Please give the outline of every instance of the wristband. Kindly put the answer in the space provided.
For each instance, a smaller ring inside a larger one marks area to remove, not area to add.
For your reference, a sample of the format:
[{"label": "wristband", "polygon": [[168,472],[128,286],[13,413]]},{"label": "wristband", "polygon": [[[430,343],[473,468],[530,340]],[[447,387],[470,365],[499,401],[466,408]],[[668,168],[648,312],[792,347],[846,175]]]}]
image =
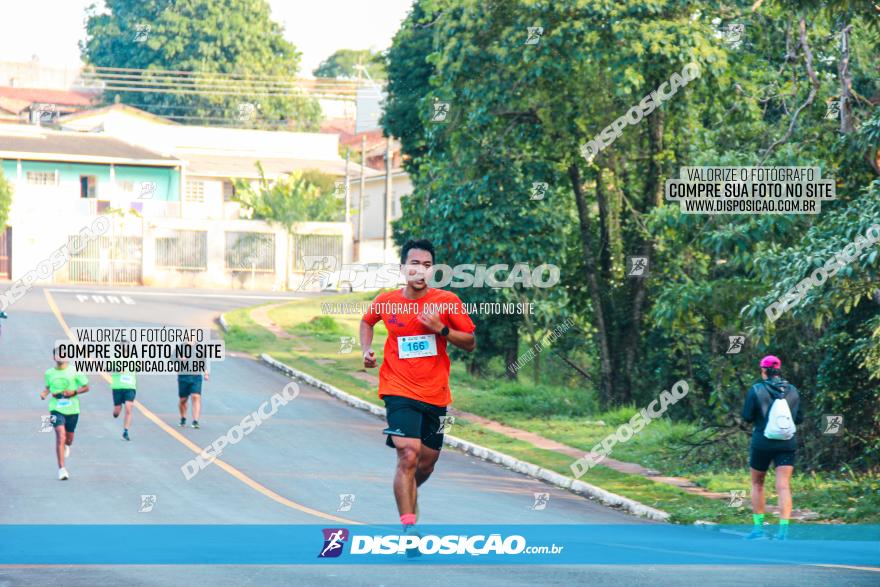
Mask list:
[{"label": "wristband", "polygon": [[447,337],[450,331],[449,327],[448,326],[444,326],[442,330],[441,330],[439,334],[444,337]]}]

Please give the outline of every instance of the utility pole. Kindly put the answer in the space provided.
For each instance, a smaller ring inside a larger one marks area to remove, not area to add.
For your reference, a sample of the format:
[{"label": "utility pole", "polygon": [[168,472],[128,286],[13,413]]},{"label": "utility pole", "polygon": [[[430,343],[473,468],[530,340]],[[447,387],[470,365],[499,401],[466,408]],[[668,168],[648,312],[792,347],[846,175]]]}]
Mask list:
[{"label": "utility pole", "polygon": [[359,190],[357,238],[358,244],[357,261],[361,262],[360,249],[363,238],[364,206],[365,178],[366,148],[366,135],[363,134],[361,144],[361,159],[360,182]]},{"label": "utility pole", "polygon": [[350,148],[346,148],[345,176],[345,183],[344,187],[345,191],[345,220],[346,224],[350,224],[351,220],[350,215],[350,177],[349,173],[350,165]]},{"label": "utility pole", "polygon": [[391,209],[392,197],[392,160],[391,143],[392,139],[389,135],[386,140],[386,150],[385,154],[386,172],[385,192],[384,213],[384,224],[383,263],[388,263],[388,251],[390,247],[390,225],[392,213]]}]

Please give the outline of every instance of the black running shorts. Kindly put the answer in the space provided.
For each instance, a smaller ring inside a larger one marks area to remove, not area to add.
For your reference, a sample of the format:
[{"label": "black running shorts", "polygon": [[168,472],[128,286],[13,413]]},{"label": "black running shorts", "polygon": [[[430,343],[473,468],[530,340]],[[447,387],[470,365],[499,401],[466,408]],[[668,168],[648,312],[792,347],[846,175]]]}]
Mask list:
[{"label": "black running shorts", "polygon": [[51,411],[50,421],[53,427],[65,426],[65,431],[71,433],[75,432],[78,421],[79,414],[70,415],[66,415],[56,411]]},{"label": "black running shorts", "polygon": [[786,466],[794,466],[795,460],[795,451],[787,450],[777,450],[757,449],[753,447],[750,452],[750,467],[756,470],[766,472],[772,460],[775,467]]},{"label": "black running shorts", "polygon": [[441,450],[443,443],[443,433],[441,429],[444,424],[447,408],[400,396],[386,395],[384,398],[388,427],[382,432],[387,435],[386,442],[387,446],[394,448],[392,436],[420,439],[425,446],[435,450]]},{"label": "black running shorts", "polygon": [[202,375],[179,374],[178,377],[178,384],[179,398],[184,398],[188,397],[192,394],[201,394],[202,380]]},{"label": "black running shorts", "polygon": [[136,392],[134,389],[112,389],[113,396],[113,400],[114,406],[119,406],[126,402],[132,402],[135,400]]}]

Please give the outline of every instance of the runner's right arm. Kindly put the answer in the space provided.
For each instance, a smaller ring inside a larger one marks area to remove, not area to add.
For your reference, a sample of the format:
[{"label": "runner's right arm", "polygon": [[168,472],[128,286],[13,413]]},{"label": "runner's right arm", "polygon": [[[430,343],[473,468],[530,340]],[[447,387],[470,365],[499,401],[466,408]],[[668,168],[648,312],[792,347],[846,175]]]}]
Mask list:
[{"label": "runner's right arm", "polygon": [[362,318],[359,331],[360,337],[360,342],[365,368],[375,368],[377,365],[376,355],[372,349],[372,345],[374,333],[374,325],[382,319],[379,308],[376,304],[382,299],[384,294],[379,294]]},{"label": "runner's right arm", "polygon": [[371,347],[374,334],[374,326],[363,319],[360,324],[360,344],[364,360],[364,366],[367,368],[376,368],[376,357]]},{"label": "runner's right arm", "polygon": [[743,420],[747,423],[753,423],[755,419],[754,415],[756,404],[756,396],[754,390],[754,386],[748,391],[741,415]]}]

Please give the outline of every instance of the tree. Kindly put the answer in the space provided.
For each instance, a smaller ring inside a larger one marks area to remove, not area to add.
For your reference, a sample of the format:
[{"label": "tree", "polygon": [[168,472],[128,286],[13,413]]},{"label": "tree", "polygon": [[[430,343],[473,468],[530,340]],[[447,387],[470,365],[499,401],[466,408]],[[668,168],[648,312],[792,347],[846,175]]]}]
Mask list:
[{"label": "tree", "polygon": [[378,52],[373,52],[368,49],[359,50],[347,49],[339,49],[327,58],[313,71],[313,75],[318,78],[328,78],[357,79],[361,75],[355,65],[363,65],[373,80],[385,79],[386,75],[382,54]]},{"label": "tree", "polygon": [[4,230],[8,220],[8,215],[12,200],[13,191],[13,187],[5,178],[2,168],[0,168],[0,230]]},{"label": "tree", "polygon": [[[79,44],[83,61],[92,66],[148,70],[144,73],[125,72],[104,91],[104,99],[111,104],[118,95],[120,101],[158,115],[196,122],[246,124],[261,127],[282,126],[311,131],[317,130],[320,122],[320,108],[316,101],[295,93],[265,90],[271,86],[279,87],[294,80],[299,67],[301,55],[294,46],[283,38],[281,26],[271,20],[269,4],[263,0],[105,0],[106,12],[93,5],[87,10],[86,39]],[[181,72],[171,81],[149,73],[158,70]],[[154,87],[158,82],[169,89],[142,92],[125,90],[131,87]],[[228,81],[227,75],[236,75],[236,81]],[[173,90],[185,90],[190,93],[177,93]],[[114,86],[127,88],[114,91]]]},{"label": "tree", "polygon": [[[880,370],[880,296],[876,288],[880,255],[869,254],[774,325],[765,324],[764,308],[877,218],[880,124],[876,111],[880,87],[874,68],[878,46],[874,9],[848,0],[830,3],[768,1],[754,14],[708,2],[644,1],[540,3],[529,0],[489,4],[466,0],[419,0],[388,51],[389,93],[383,124],[387,132],[401,138],[415,189],[394,229],[397,243],[415,234],[438,240],[443,257],[459,262],[502,261],[517,257],[546,259],[563,267],[562,291],[551,290],[545,325],[572,314],[592,338],[590,371],[606,406],[648,399],[677,379],[688,378],[693,390],[683,411],[710,422],[726,422],[740,406],[761,352],[784,356],[786,376],[813,395],[804,403],[814,421],[824,412],[851,414],[853,426],[843,458],[880,446],[879,399],[869,393]],[[681,166],[758,166],[815,166],[837,177],[837,201],[824,203],[821,215],[715,216],[684,215],[663,200],[664,179],[677,177]],[[699,63],[701,75],[636,122],[629,121],[611,144],[587,162],[578,149],[691,62]],[[484,363],[511,348],[519,334],[538,339],[542,325],[495,316],[477,316]],[[649,255],[649,279],[628,279],[624,272],[626,255]],[[546,182],[548,197],[540,204],[522,205],[524,193],[533,181]],[[745,24],[742,42],[732,44],[717,30],[731,23]],[[747,334],[747,351],[726,354],[729,335]],[[438,125],[429,116],[436,103],[448,103],[448,117]],[[841,101],[841,121],[828,118],[826,104]],[[529,26],[543,27],[538,43],[526,44]],[[504,291],[465,291],[462,295],[500,298]],[[817,449],[812,464],[833,462]]]},{"label": "tree", "polygon": [[[334,221],[338,218],[342,205],[342,201],[327,193],[323,193],[320,187],[308,179],[303,171],[296,171],[273,182],[266,178],[262,166],[258,165],[260,177],[258,189],[242,179],[236,182],[235,199],[248,209],[253,210],[253,218],[275,223],[285,228],[288,236],[287,250],[290,251],[290,237],[294,234],[297,223],[308,221]],[[289,262],[285,268],[285,284],[289,279]],[[316,172],[310,172],[314,178]]]},{"label": "tree", "polygon": [[[574,290],[568,309],[589,316],[599,355],[600,394],[605,403],[630,401],[647,296],[644,281],[624,278],[624,253],[643,254],[651,245],[641,217],[657,205],[662,173],[672,165],[660,165],[684,135],[664,121],[665,112],[658,110],[641,125],[631,128],[596,165],[584,162],[579,148],[610,122],[609,113],[624,112],[699,54],[723,61],[702,35],[694,35],[690,9],[674,2],[657,2],[648,19],[642,1],[596,7],[587,2],[539,4],[531,2],[477,3],[426,0],[417,4],[388,54],[390,78],[386,130],[399,136],[413,158],[420,224],[431,226],[431,211],[440,209],[446,234],[468,234],[467,242],[454,244],[455,251],[502,252],[473,237],[485,231],[525,258],[557,259],[577,276],[566,285]],[[435,103],[450,103],[450,114],[444,124],[431,124],[427,116]],[[552,196],[539,204],[528,204],[531,185],[544,182]],[[538,44],[526,45],[528,30],[539,21],[545,31]],[[690,102],[683,91],[678,103],[665,109],[684,110]]]},{"label": "tree", "polygon": [[[818,216],[774,216],[688,217],[669,207],[654,211],[647,224],[656,236],[662,287],[656,288],[648,321],[650,337],[666,356],[649,353],[645,368],[667,378],[684,369],[707,394],[696,396],[695,414],[711,422],[738,410],[744,389],[754,380],[756,359],[767,352],[783,357],[785,376],[804,390],[807,423],[819,423],[823,413],[844,415],[848,427],[844,438],[831,449],[812,425],[803,428],[807,466],[875,466],[880,436],[880,400],[876,396],[877,358],[872,349],[880,348],[880,307],[874,298],[880,261],[876,251],[868,251],[821,287],[813,288],[796,307],[775,322],[768,320],[764,310],[880,217],[876,161],[880,138],[876,107],[867,99],[855,99],[848,114],[844,112],[841,84],[855,96],[877,96],[880,88],[872,68],[878,38],[871,30],[870,19],[773,2],[764,4],[761,15],[746,23],[748,48],[731,61],[730,76],[736,80],[735,91],[720,92],[705,101],[687,158],[689,165],[754,165],[764,159],[769,166],[820,166],[823,176],[836,176],[837,202],[826,202]],[[747,348],[741,355],[725,355],[728,335],[746,334]],[[841,50],[838,18],[846,16],[852,28],[846,51]],[[826,105],[840,98],[840,122],[826,113]]]}]

